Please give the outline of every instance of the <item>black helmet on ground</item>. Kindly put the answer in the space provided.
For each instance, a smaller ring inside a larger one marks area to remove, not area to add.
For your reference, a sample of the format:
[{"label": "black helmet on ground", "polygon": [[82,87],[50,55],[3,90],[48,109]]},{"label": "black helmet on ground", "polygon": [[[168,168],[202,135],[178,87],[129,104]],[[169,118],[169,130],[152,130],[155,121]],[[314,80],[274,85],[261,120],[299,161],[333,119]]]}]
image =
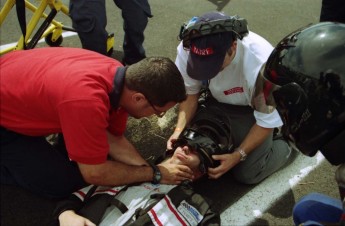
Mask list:
[{"label": "black helmet on ground", "polygon": [[345,162],[345,98],[344,94],[345,76],[345,24],[329,22],[324,22],[305,27],[292,33],[279,42],[279,43],[269,57],[264,70],[264,76],[262,84],[261,82],[263,92],[268,105],[275,105],[284,123],[282,130],[284,136],[293,142],[301,152],[309,156],[313,156],[319,149],[328,161],[335,165]]}]

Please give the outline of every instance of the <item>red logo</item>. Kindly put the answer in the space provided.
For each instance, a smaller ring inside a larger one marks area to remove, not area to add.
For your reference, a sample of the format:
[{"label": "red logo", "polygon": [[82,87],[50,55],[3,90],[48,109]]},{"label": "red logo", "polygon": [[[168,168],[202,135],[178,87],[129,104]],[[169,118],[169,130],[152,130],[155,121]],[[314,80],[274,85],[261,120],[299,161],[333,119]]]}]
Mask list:
[{"label": "red logo", "polygon": [[232,88],[228,90],[224,91],[225,96],[226,95],[230,95],[236,93],[243,93],[244,92],[243,87],[235,87],[233,88]]},{"label": "red logo", "polygon": [[191,53],[192,52],[197,55],[205,56],[212,55],[214,53],[213,48],[209,47],[210,48],[200,49],[198,48],[194,45],[192,45],[191,49]]}]

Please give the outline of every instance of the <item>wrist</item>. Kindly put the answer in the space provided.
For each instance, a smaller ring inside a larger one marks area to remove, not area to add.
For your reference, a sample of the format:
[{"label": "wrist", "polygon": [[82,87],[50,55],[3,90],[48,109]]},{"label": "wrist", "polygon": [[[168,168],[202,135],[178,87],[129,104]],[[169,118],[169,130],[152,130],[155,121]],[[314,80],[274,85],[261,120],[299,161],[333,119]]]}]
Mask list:
[{"label": "wrist", "polygon": [[161,182],[162,176],[161,172],[159,168],[159,167],[154,164],[150,163],[150,165],[153,171],[152,182],[154,184],[159,184]]},{"label": "wrist", "polygon": [[182,132],[183,128],[181,127],[176,127],[174,131],[175,132]]},{"label": "wrist", "polygon": [[247,156],[246,152],[241,148],[239,147],[235,149],[235,153],[236,151],[239,155],[240,157],[239,161],[240,159],[241,162],[246,160]]}]

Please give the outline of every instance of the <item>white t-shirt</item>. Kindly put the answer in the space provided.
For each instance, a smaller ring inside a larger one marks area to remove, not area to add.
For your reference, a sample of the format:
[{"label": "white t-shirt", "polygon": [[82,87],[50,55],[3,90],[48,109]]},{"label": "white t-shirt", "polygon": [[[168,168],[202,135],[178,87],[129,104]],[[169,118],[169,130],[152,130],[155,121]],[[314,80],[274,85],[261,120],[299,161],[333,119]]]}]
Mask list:
[{"label": "white t-shirt", "polygon": [[[237,48],[235,57],[231,63],[214,77],[209,81],[209,88],[214,98],[220,102],[234,105],[251,106],[256,79],[262,66],[267,60],[273,49],[273,46],[263,38],[253,32],[249,32],[249,34],[241,40],[237,40]],[[195,80],[188,76],[187,71],[187,62],[189,54],[189,51],[184,49],[181,42],[177,48],[177,55],[175,63],[183,76],[187,94],[197,94],[200,90],[202,85],[202,81]],[[254,116],[258,125],[265,128],[273,128],[281,126],[283,124],[278,113],[275,109],[270,113],[264,113],[254,110]]]}]

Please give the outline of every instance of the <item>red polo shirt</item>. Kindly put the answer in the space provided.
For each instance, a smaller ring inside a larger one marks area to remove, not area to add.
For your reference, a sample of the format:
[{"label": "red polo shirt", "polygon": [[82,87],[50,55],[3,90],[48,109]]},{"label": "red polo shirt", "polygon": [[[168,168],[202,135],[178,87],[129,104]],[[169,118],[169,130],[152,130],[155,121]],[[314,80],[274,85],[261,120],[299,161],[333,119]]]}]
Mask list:
[{"label": "red polo shirt", "polygon": [[118,61],[94,52],[77,48],[38,48],[33,50],[17,51],[6,54],[0,58],[0,84],[1,89],[0,102],[1,126],[21,134],[32,136],[42,136],[63,132],[66,145],[70,159],[86,164],[98,164],[105,162],[109,149],[106,131],[110,131],[113,135],[120,135],[124,133],[127,120],[127,113],[122,110],[111,109],[108,95],[113,87],[113,81],[117,68],[123,66]]}]

